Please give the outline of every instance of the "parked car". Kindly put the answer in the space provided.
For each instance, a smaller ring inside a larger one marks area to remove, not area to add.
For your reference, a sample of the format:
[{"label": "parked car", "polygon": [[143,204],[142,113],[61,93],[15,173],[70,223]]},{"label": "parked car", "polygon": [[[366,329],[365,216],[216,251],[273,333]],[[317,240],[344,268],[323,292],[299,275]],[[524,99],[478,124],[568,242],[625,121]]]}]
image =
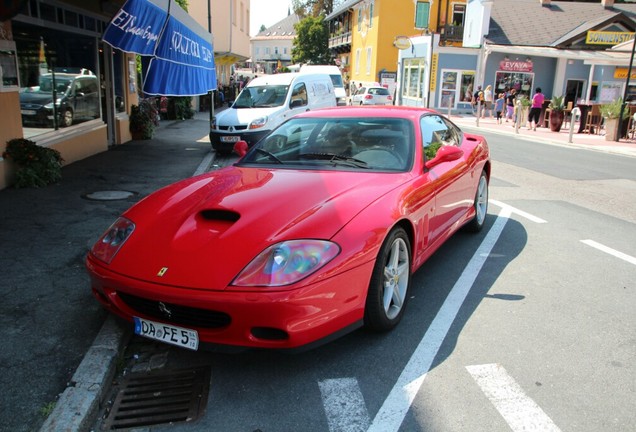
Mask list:
[{"label": "parked car", "polygon": [[[482,136],[465,133],[443,115],[425,108],[401,107],[356,108],[340,107],[304,112],[286,121],[252,148],[234,165],[175,183],[152,194],[122,214],[98,240],[85,258],[93,293],[105,308],[133,323],[136,334],[190,349],[220,344],[239,348],[306,349],[363,326],[376,331],[389,331],[400,322],[411,294],[411,275],[459,228],[481,231],[486,219],[491,164],[487,142]],[[236,149],[247,149],[247,143],[240,141]]]},{"label": "parked car", "polygon": [[300,73],[325,73],[329,75],[333,83],[335,95],[337,100],[337,105],[346,105],[346,97],[347,97],[341,72],[339,67],[334,65],[303,65],[300,69]]},{"label": "parked car", "polygon": [[393,105],[393,99],[388,89],[381,86],[367,86],[365,87],[360,87],[356,93],[356,94],[351,97],[352,105]]},{"label": "parked car", "polygon": [[99,86],[97,76],[90,74],[54,73],[40,75],[39,86],[25,89],[19,93],[22,119],[24,125],[30,124],[51,127],[54,123],[53,90],[56,90],[56,106],[58,117],[58,125],[65,127],[72,125],[75,121],[99,118],[100,114]]},{"label": "parked car", "polygon": [[245,141],[251,146],[283,122],[294,115],[304,111],[336,106],[337,102],[331,78],[325,73],[309,73],[305,74],[291,73],[282,73],[273,75],[261,76],[250,81],[230,107],[217,115],[209,135],[212,147],[217,152],[227,154],[232,152],[234,144],[240,140]]}]

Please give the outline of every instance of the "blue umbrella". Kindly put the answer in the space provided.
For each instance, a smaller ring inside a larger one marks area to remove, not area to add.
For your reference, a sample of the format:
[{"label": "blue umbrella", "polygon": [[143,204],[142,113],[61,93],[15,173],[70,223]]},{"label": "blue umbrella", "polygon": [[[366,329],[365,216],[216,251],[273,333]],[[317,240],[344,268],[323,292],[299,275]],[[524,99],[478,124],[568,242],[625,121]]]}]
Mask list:
[{"label": "blue umbrella", "polygon": [[144,79],[142,92],[153,95],[176,96],[192,96],[206,94],[211,90],[216,89],[216,73],[214,61],[214,54],[210,33],[205,30],[173,0],[128,0],[113,18],[104,33],[103,40],[115,48],[128,52],[150,57],[150,62]]}]

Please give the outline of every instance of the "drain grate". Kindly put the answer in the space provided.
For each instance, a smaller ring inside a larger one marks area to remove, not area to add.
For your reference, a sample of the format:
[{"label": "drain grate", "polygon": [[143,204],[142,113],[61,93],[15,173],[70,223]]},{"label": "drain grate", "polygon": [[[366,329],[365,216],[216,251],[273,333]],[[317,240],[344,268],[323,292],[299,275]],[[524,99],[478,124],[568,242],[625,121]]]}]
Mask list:
[{"label": "drain grate", "polygon": [[185,422],[196,420],[201,416],[206,405],[209,391],[210,375],[210,367],[165,371],[154,373],[132,374],[123,380],[110,412],[103,425],[103,430],[117,430],[168,423]]}]

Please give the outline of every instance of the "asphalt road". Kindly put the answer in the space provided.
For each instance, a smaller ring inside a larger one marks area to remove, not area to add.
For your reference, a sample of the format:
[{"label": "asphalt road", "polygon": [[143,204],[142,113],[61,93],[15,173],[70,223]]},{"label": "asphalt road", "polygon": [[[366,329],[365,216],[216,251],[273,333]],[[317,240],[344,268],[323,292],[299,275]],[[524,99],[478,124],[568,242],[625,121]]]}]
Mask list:
[{"label": "asphalt road", "polygon": [[[379,335],[360,330],[308,353],[289,355],[272,352],[226,354],[186,351],[134,337],[126,352],[123,372],[114,383],[111,402],[127,375],[194,367],[208,367],[211,375],[209,392],[201,417],[191,422],[157,426],[149,430],[193,431],[206,430],[237,431],[467,431],[628,431],[636,424],[635,400],[636,320],[636,216],[634,158],[564,148],[487,133],[494,161],[490,191],[491,203],[485,229],[478,236],[459,232],[414,275],[412,296],[404,320],[393,332]],[[217,167],[232,160],[217,160]]]}]

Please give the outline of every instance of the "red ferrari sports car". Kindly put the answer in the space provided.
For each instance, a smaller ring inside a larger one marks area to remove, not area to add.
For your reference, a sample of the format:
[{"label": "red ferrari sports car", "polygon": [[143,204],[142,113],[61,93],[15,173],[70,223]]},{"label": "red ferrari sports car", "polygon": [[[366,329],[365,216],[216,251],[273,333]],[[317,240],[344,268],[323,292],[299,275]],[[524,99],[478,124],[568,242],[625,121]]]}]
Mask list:
[{"label": "red ferrari sports car", "polygon": [[485,138],[463,132],[443,115],[429,109],[393,107],[345,107],[312,111],[291,118],[254,146],[234,165],[178,182],[153,193],[126,211],[99,239],[85,259],[94,295],[107,309],[133,323],[136,334],[191,349],[228,345],[237,348],[307,349],[362,326],[382,332],[394,328],[402,318],[408,300],[412,273],[447,239],[461,227],[479,232],[486,218],[491,163]]}]

